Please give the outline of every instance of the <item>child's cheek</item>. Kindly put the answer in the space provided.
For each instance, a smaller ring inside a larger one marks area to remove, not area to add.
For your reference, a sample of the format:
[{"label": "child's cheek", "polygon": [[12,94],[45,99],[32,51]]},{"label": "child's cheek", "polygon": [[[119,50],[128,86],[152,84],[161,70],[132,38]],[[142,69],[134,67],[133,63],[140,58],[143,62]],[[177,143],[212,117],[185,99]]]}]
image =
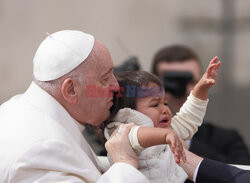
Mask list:
[{"label": "child's cheek", "polygon": [[154,119],[153,121],[154,125],[154,127],[158,127],[159,125],[159,124],[158,120]]}]

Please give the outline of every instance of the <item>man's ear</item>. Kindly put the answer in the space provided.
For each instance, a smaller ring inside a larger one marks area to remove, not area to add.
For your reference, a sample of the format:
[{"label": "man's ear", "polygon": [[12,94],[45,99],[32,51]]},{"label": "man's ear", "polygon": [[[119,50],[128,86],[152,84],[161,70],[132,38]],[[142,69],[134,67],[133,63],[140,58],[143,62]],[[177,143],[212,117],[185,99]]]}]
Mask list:
[{"label": "man's ear", "polygon": [[64,80],[61,87],[61,93],[65,101],[70,104],[76,104],[77,102],[77,97],[76,86],[76,82],[70,78],[68,78]]}]

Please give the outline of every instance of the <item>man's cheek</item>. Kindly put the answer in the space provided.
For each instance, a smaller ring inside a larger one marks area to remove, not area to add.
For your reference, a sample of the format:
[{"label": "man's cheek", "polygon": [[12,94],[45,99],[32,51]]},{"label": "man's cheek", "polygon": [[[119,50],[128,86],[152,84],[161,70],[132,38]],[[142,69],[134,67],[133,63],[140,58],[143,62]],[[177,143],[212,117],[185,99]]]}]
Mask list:
[{"label": "man's cheek", "polygon": [[96,90],[97,92],[96,86],[94,85],[88,85],[86,88],[87,92],[86,96],[89,97],[96,97],[97,95]]}]

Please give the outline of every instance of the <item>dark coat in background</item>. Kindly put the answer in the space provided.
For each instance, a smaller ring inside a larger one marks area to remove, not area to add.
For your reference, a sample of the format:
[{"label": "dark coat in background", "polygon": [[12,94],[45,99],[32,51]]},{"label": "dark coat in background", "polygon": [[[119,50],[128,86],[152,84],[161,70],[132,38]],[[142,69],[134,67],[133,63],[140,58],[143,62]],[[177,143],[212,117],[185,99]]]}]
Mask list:
[{"label": "dark coat in background", "polygon": [[249,183],[250,181],[250,171],[246,170],[243,170],[229,165],[216,161],[205,158],[200,165],[197,175],[196,179],[196,183]]}]

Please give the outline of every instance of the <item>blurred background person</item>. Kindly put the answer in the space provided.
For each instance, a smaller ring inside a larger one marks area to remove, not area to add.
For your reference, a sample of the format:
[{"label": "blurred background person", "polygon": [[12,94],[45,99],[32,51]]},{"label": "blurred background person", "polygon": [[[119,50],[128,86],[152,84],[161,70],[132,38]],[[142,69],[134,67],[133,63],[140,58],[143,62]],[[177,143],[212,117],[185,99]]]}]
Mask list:
[{"label": "blurred background person", "polygon": [[[154,56],[152,67],[152,72],[163,80],[166,92],[166,97],[170,108],[173,114],[177,113],[182,105],[186,100],[191,91],[200,78],[202,71],[202,66],[199,58],[195,52],[189,47],[182,45],[173,45],[160,49]],[[222,128],[212,123],[205,121],[193,137],[189,143],[190,145],[189,150],[198,155],[223,162],[227,163],[242,164],[250,164],[250,158],[248,148],[240,134],[235,129],[230,129]]]}]

